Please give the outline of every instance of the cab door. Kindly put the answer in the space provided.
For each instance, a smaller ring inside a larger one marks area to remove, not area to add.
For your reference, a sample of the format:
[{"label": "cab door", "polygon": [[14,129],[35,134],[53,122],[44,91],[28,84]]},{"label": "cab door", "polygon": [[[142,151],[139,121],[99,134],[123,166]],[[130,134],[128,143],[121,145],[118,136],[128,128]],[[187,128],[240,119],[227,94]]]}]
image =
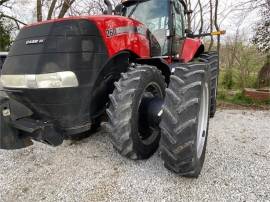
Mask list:
[{"label": "cab door", "polygon": [[173,4],[172,9],[173,17],[174,35],[173,39],[172,48],[173,55],[178,55],[180,50],[182,49],[185,37],[185,19],[184,8],[182,4],[181,4],[179,0],[173,0]]},{"label": "cab door", "polygon": [[185,31],[186,23],[185,9],[184,7],[179,0],[174,0],[173,7],[173,16],[174,34],[172,46],[172,51],[174,56],[178,56],[176,57],[182,62],[186,63],[192,61],[199,49],[203,47],[202,42],[199,38],[190,38],[186,37]]}]

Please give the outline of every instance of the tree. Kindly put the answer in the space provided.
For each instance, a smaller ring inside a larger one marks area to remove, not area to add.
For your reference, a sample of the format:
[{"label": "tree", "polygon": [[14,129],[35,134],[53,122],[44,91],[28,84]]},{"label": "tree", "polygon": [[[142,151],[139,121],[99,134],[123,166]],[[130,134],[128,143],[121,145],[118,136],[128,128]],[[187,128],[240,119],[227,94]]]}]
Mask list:
[{"label": "tree", "polygon": [[37,20],[38,22],[42,21],[44,17],[43,14],[44,12],[42,11],[46,11],[47,12],[47,16],[46,19],[48,20],[52,19],[53,15],[53,14],[59,18],[63,18],[76,0],[37,0],[36,3],[36,8]]},{"label": "tree", "polygon": [[[104,0],[76,0],[69,11],[70,15],[98,15],[103,13],[107,8],[105,4],[104,5]],[[119,0],[110,0],[113,6],[114,7],[122,1]]]},{"label": "tree", "polygon": [[[88,15],[102,14],[106,8],[105,3],[104,5],[104,0],[36,0],[36,15],[37,21],[41,21],[45,19],[49,20],[53,18],[62,18],[67,15],[69,16]],[[120,1],[121,0],[111,0],[112,5],[115,7]]]},{"label": "tree", "polygon": [[3,19],[8,19],[13,21],[16,25],[17,29],[20,29],[20,25],[26,25],[26,23],[25,23],[13,16],[9,15],[8,15],[4,12],[2,8],[11,9],[12,9],[12,3],[14,3],[9,0],[0,0],[0,21],[1,19],[3,24]]},{"label": "tree", "polygon": [[201,0],[198,0],[199,7],[200,19],[200,25],[199,34],[202,34],[203,30],[204,23],[203,14],[203,9],[202,5]]},{"label": "tree", "polygon": [[262,17],[260,21],[260,22],[257,23],[255,30],[255,34],[253,38],[253,43],[257,46],[259,51],[263,52],[269,55],[270,53],[270,14],[270,1],[268,0],[264,7],[260,10],[262,10]]},{"label": "tree", "polygon": [[10,28],[6,25],[4,23],[2,19],[0,19],[0,51],[8,51],[9,47],[11,44],[11,32]]},{"label": "tree", "polygon": [[[209,1],[210,7],[210,13],[209,11],[210,15],[210,32],[213,32],[213,4],[212,0]],[[210,44],[208,50],[208,51],[212,51],[211,50],[213,46],[214,42],[213,36],[211,36],[211,39]]]},{"label": "tree", "polygon": [[270,14],[269,16],[270,10],[270,1],[266,0],[266,2],[261,10],[262,10],[262,17],[259,23],[257,23],[254,37],[253,38],[253,42],[257,47],[259,51],[265,53],[267,56],[267,60],[265,64],[260,71],[258,75],[258,79],[259,87],[269,87],[270,85],[270,33]]},{"label": "tree", "polygon": [[[214,17],[214,23],[216,31],[220,31],[219,25],[218,22],[218,12],[219,4],[219,0],[216,0],[215,3],[215,9],[214,14],[215,12]],[[217,51],[219,55],[220,49],[220,35],[218,35],[217,38]]]}]

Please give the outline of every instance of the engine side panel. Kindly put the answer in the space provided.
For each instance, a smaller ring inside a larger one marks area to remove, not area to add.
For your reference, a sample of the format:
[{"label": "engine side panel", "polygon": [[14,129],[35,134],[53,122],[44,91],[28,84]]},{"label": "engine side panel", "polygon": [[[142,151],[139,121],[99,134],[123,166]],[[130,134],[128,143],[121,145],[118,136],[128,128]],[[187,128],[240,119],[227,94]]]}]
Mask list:
[{"label": "engine side panel", "polygon": [[132,19],[120,16],[92,16],[94,17],[89,17],[89,21],[90,20],[96,23],[107,47],[108,52],[111,57],[120,52],[125,50],[129,50],[137,55],[141,58],[146,58],[150,57],[150,44],[147,35],[147,28],[141,23]]}]

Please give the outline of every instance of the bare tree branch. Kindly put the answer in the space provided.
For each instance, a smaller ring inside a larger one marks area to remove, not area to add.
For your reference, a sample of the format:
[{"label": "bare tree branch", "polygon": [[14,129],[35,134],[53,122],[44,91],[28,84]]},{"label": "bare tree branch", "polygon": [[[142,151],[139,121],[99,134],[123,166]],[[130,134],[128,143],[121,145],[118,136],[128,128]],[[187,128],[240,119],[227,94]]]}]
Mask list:
[{"label": "bare tree branch", "polygon": [[37,20],[38,22],[42,21],[43,17],[42,16],[42,4],[41,0],[37,0]]},{"label": "bare tree branch", "polygon": [[[215,5],[215,14],[214,21],[215,27],[217,31],[221,31],[220,30],[218,23],[218,14],[219,0],[216,0]],[[217,50],[219,54],[220,48],[220,35],[218,35],[217,40]]]},{"label": "bare tree branch", "polygon": [[27,25],[27,24],[19,20],[14,17],[7,15],[6,15],[2,13],[1,15],[0,13],[0,17],[7,18],[12,20],[18,23],[23,25]]},{"label": "bare tree branch", "polygon": [[198,0],[198,2],[200,10],[200,25],[199,34],[201,34],[203,30],[204,21],[203,16],[203,10],[201,2],[201,0]]},{"label": "bare tree branch", "polygon": [[50,20],[52,17],[53,12],[55,8],[57,1],[58,0],[52,0],[52,2],[49,9],[48,13],[47,20]]},{"label": "bare tree branch", "polygon": [[[210,32],[213,32],[213,1],[211,0],[209,1],[210,5]],[[208,50],[208,51],[212,51],[211,50],[213,46],[214,42],[213,36],[211,36],[211,39],[210,44]]]},{"label": "bare tree branch", "polygon": [[58,18],[63,18],[68,10],[75,1],[76,0],[65,0],[62,7],[60,12]]}]

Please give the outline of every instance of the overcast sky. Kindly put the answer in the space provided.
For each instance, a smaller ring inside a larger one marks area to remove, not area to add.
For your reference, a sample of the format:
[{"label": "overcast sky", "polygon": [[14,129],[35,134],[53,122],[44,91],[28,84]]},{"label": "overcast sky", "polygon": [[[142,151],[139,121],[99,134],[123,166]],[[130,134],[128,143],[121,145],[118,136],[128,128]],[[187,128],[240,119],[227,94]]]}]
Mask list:
[{"label": "overcast sky", "polygon": [[[246,33],[244,34],[248,37],[252,36],[252,28],[256,22],[259,18],[259,12],[255,11],[251,13],[250,12],[245,15],[239,13],[241,12],[237,11],[234,11],[236,12],[231,12],[222,23],[221,25],[221,29],[223,29],[227,30],[227,35],[231,35],[235,33],[237,25],[241,23],[241,31]],[[16,4],[14,4],[13,9],[13,15],[15,12],[17,16],[23,21],[27,23],[31,23],[35,21],[34,17],[36,0],[16,0]],[[226,10],[224,11],[228,11],[236,7],[234,6],[240,2],[250,1],[248,0],[220,0],[220,6],[219,8],[220,12]],[[208,2],[208,0],[204,0],[202,1]]]}]

